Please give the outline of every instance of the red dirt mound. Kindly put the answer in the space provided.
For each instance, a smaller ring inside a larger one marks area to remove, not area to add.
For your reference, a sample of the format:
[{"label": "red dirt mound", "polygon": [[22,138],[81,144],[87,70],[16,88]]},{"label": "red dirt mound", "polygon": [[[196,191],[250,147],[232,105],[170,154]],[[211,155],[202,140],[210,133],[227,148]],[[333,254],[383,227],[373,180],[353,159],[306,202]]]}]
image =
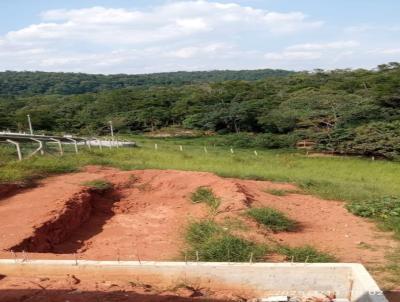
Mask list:
[{"label": "red dirt mound", "polygon": [[[266,193],[265,189],[280,189],[295,190],[296,186],[262,181],[253,181],[222,178],[210,173],[166,170],[143,170],[124,172],[96,167],[89,167],[83,172],[53,177],[40,181],[39,186],[3,200],[0,204],[0,251],[0,257],[10,258],[9,249],[31,252],[29,257],[44,258],[64,257],[71,258],[76,253],[79,258],[109,260],[123,259],[130,260],[169,260],[179,258],[184,247],[183,233],[185,228],[190,221],[207,217],[209,213],[207,205],[190,203],[190,195],[200,186],[209,186],[222,201],[216,220],[221,220],[225,217],[235,217],[252,226],[253,230],[243,233],[244,236],[265,242],[272,239],[279,242],[295,246],[310,244],[321,250],[333,253],[343,262],[361,262],[365,264],[380,265],[385,262],[385,253],[396,247],[396,242],[390,239],[388,234],[377,231],[373,223],[348,213],[341,202],[323,200],[309,195],[291,194],[284,196],[276,196]],[[297,232],[274,234],[257,225],[242,213],[251,206],[268,206],[281,210],[300,223],[301,229]],[[82,185],[85,181],[105,178],[114,185],[113,190],[100,194]]]}]

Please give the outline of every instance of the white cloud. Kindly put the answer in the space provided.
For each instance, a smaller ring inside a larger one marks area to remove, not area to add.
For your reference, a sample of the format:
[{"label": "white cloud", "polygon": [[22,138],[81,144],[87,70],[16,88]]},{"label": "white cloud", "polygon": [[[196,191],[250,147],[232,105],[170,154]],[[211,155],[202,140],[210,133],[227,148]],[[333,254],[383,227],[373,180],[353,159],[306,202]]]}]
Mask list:
[{"label": "white cloud", "polygon": [[269,60],[293,60],[297,61],[302,60],[311,60],[320,58],[323,55],[319,52],[299,51],[285,51],[281,52],[273,52],[267,53],[265,54],[265,58]]},{"label": "white cloud", "polygon": [[[189,69],[242,68],[263,67],[261,50],[276,39],[310,30],[316,30],[323,25],[323,21],[313,20],[301,12],[292,12],[284,13],[265,10],[237,4],[201,0],[197,1],[171,1],[159,6],[138,10],[115,8],[96,7],[66,10],[62,9],[46,11],[41,14],[41,22],[9,32],[0,39],[0,55],[2,59],[0,69],[35,69],[114,73],[119,72],[144,72],[164,70]],[[254,45],[247,47],[247,39],[252,39]],[[254,58],[244,57],[250,54],[259,56]],[[25,54],[30,53],[29,59]]]},{"label": "white cloud", "polygon": [[334,41],[336,42],[320,43],[310,43],[293,45],[287,48],[287,50],[296,50],[313,51],[317,50],[344,49],[353,48],[359,46],[359,42],[355,41]]},{"label": "white cloud", "polygon": [[387,32],[396,32],[400,31],[400,25],[392,25],[390,26],[384,25],[383,25],[361,24],[363,25],[350,26],[345,28],[345,32],[356,34],[374,32],[372,31]]},{"label": "white cloud", "polygon": [[335,42],[317,43],[309,43],[292,45],[287,47],[283,50],[279,52],[269,52],[264,55],[265,59],[269,60],[284,61],[312,61],[329,57],[331,58],[338,57],[348,56],[353,54],[352,50],[358,47],[359,43],[356,41],[333,41]]}]

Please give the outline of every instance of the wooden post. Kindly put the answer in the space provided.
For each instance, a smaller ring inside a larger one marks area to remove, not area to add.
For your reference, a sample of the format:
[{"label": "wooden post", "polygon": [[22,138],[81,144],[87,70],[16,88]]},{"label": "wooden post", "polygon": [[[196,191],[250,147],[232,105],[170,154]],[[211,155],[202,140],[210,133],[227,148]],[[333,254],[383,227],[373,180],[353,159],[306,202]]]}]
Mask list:
[{"label": "wooden post", "polygon": [[10,140],[11,139],[7,139],[6,141],[16,146],[18,158],[20,162],[22,160],[22,156],[20,146],[18,142]]},{"label": "wooden post", "polygon": [[183,148],[182,145],[179,146],[181,152],[182,150],[183,152]]}]

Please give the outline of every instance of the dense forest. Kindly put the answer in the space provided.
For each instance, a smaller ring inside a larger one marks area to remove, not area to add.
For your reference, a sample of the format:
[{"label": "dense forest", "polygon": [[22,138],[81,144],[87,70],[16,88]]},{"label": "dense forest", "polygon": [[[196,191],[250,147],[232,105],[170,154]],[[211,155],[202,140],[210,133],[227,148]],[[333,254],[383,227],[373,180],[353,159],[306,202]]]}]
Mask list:
[{"label": "dense forest", "polygon": [[72,73],[29,72],[14,72],[12,71],[0,72],[0,95],[8,95],[12,96],[19,95],[58,94],[64,95],[79,94],[91,92],[97,92],[105,90],[143,86],[147,87],[156,85],[167,86],[179,86],[187,84],[192,84],[204,82],[218,82],[230,80],[246,80],[251,81],[263,79],[268,77],[285,76],[294,73],[290,71],[267,69],[259,70],[221,71],[170,72],[168,73],[159,73],[136,75],[129,75],[123,74],[111,75]]},{"label": "dense forest", "polygon": [[66,132],[95,135],[107,131],[107,121],[113,120],[116,131],[127,133],[137,133],[171,126],[225,134],[226,143],[239,146],[260,146],[270,148],[282,148],[295,146],[296,142],[304,139],[313,141],[320,150],[346,154],[357,154],[397,159],[400,155],[400,63],[389,63],[372,70],[343,70],[303,72],[261,71],[195,73],[180,73],[139,76],[104,76],[77,74],[6,72],[0,74],[0,90],[3,95],[0,99],[0,129],[26,130],[26,115],[30,113],[35,128],[47,131]]}]

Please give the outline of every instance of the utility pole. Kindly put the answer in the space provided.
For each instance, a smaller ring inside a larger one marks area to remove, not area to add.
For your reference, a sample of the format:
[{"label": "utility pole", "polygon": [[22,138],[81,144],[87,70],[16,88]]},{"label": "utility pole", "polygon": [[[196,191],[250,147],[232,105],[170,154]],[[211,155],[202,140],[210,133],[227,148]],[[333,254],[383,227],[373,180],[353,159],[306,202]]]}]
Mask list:
[{"label": "utility pole", "polygon": [[112,121],[109,121],[110,126],[110,130],[112,139],[112,144],[114,141],[114,132],[113,125]]},{"label": "utility pole", "polygon": [[30,116],[31,115],[27,114],[28,122],[29,126],[30,134],[33,135],[33,130]]}]

